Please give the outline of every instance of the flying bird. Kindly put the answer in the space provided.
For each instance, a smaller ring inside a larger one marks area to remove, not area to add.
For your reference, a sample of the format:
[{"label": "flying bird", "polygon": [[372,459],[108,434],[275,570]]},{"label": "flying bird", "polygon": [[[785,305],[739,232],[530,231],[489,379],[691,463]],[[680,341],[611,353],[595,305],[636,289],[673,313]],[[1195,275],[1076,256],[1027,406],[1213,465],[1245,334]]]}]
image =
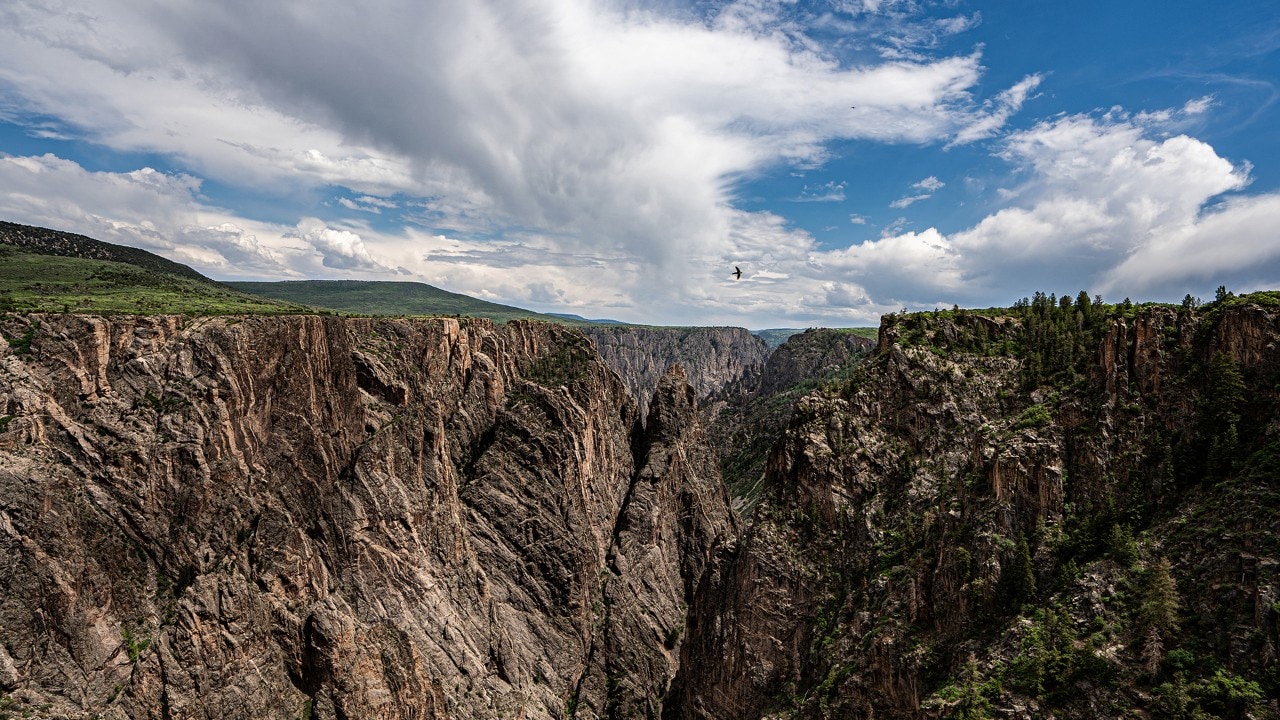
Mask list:
[{"label": "flying bird", "polygon": [[731,275],[735,276],[735,280],[741,279],[742,272],[739,267],[735,265],[735,270]]}]

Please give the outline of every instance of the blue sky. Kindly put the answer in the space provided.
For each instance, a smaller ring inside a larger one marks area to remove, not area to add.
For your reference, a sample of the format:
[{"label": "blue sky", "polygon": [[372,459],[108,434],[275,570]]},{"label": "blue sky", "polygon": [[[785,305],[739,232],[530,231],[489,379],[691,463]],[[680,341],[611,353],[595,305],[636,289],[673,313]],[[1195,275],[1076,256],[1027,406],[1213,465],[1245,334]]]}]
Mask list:
[{"label": "blue sky", "polygon": [[1240,292],[1280,285],[1280,2],[1007,2],[896,0],[653,2],[558,0],[229,2],[118,0],[46,2],[15,0],[0,7],[0,218],[83,233],[160,253],[220,279],[415,279],[498,302],[637,322],[763,326],[874,325],[884,311],[1007,304],[1038,291],[1177,302],[1187,292],[1207,298],[1220,283]]}]

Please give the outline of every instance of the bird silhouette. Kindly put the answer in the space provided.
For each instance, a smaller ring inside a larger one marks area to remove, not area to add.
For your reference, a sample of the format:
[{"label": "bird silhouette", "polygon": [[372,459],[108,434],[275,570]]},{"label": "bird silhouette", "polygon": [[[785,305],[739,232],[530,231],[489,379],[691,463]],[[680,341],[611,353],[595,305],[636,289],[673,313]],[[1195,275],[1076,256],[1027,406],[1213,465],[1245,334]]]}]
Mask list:
[{"label": "bird silhouette", "polygon": [[742,272],[738,266],[735,266],[735,270],[731,275],[735,276],[735,280],[741,279]]}]

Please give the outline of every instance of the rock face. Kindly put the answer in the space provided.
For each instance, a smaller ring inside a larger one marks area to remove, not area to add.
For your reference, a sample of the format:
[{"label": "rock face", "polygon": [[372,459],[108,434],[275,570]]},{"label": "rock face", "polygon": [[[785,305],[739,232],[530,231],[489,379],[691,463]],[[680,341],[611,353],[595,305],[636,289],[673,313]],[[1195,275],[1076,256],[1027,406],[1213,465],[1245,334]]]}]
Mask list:
[{"label": "rock face", "polygon": [[735,381],[756,376],[760,373],[769,355],[768,345],[745,329],[725,327],[665,328],[594,326],[583,329],[607,364],[618,372],[637,399],[641,413],[647,412],[649,400],[659,380],[670,365],[678,364],[683,367],[699,400],[704,399]]},{"label": "rock face", "polygon": [[676,673],[693,592],[717,547],[735,534],[734,520],[702,439],[691,392],[678,368],[661,380],[646,433],[626,389],[579,334],[543,324],[282,317],[242,319],[106,318],[65,316],[8,317],[0,333],[16,340],[0,348],[0,688],[8,709],[53,717],[180,718],[592,718],[639,710],[652,716]]},{"label": "rock face", "polygon": [[814,333],[778,360],[777,387],[811,372],[767,461],[751,523],[739,523],[731,509],[689,373],[678,365],[657,376],[647,414],[583,335],[561,327],[523,322],[275,317],[238,318],[3,316],[0,349],[0,714],[79,718],[923,718],[1280,718],[1280,295],[1204,307],[1106,308],[1040,297],[997,318],[960,311],[886,317],[877,351],[862,361],[837,338]]},{"label": "rock face", "polygon": [[1121,317],[1056,305],[1014,319],[929,313],[884,325],[879,350],[844,383],[801,399],[767,467],[764,496],[742,541],[714,565],[699,590],[667,718],[748,718],[1119,717],[1275,717],[1280,585],[1280,494],[1275,483],[1280,447],[1280,314],[1275,307],[1230,306],[1205,313],[1156,307]]},{"label": "rock face", "polygon": [[876,345],[875,341],[842,330],[811,329],[793,335],[770,354],[760,374],[748,376],[726,386],[704,405],[704,414],[708,416],[712,441],[720,453],[722,474],[734,500],[736,509],[747,516],[760,496],[768,453],[781,436],[796,403],[804,396],[824,383],[844,381]]},{"label": "rock face", "polygon": [[877,341],[847,331],[821,328],[814,328],[791,336],[770,355],[760,376],[757,392],[763,395],[776,395],[807,381],[813,383],[837,376],[847,371],[876,347]]}]

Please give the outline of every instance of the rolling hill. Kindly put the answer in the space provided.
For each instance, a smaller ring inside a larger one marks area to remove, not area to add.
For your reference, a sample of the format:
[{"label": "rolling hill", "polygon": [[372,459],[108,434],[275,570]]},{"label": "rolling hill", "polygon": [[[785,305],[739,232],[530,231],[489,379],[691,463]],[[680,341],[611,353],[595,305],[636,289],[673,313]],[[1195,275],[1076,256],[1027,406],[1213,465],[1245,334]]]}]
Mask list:
[{"label": "rolling hill", "polygon": [[146,251],[99,241],[86,236],[0,221],[0,309],[30,312],[249,314],[315,313],[315,308],[250,295],[211,280],[191,268]]},{"label": "rolling hill", "polygon": [[323,313],[328,312],[365,315],[452,315],[482,317],[501,323],[521,317],[577,326],[593,324],[585,319],[542,314],[516,307],[492,303],[417,282],[326,280],[218,283],[189,267],[144,250],[103,242],[83,235],[0,221],[0,310],[39,312],[240,314]]},{"label": "rolling hill", "polygon": [[542,314],[516,307],[489,302],[417,282],[341,280],[304,280],[272,282],[230,282],[228,286],[257,296],[349,313],[367,315],[453,315],[483,317],[502,323],[514,319],[529,318],[570,325],[583,325],[589,322],[564,317]]}]

